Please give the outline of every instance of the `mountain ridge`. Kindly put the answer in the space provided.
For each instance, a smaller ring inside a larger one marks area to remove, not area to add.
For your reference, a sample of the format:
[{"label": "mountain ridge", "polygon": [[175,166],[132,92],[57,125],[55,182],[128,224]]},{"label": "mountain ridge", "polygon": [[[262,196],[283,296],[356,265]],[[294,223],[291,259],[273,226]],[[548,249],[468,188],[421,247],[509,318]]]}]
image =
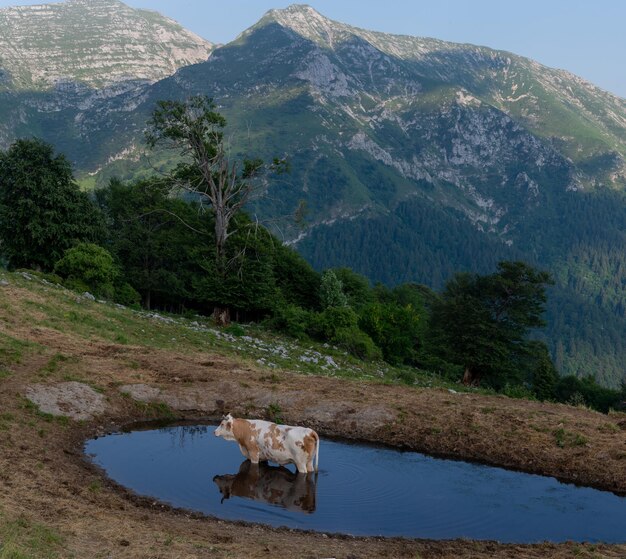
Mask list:
[{"label": "mountain ridge", "polygon": [[[498,259],[523,259],[557,274],[560,294],[549,318],[556,326],[549,336],[553,355],[561,354],[562,371],[582,375],[593,372],[605,383],[616,385],[625,377],[626,348],[618,341],[626,336],[623,284],[615,274],[626,253],[626,147],[626,102],[609,94],[598,93],[583,80],[503,51],[361,30],[314,14],[312,32],[301,21],[312,8],[299,6],[269,12],[234,41],[211,51],[210,57],[157,82],[119,87],[118,91],[84,95],[60,91],[4,95],[6,118],[0,125],[0,144],[35,130],[73,159],[85,184],[94,187],[117,175],[126,180],[175,163],[163,153],[153,153],[149,162],[142,159],[143,128],[157,100],[203,95],[213,96],[233,132],[233,154],[252,150],[261,157],[289,154],[293,170],[287,184],[268,184],[267,198],[249,209],[275,222],[306,201],[309,225],[303,230],[283,222],[280,230],[317,268],[347,264],[377,282],[417,281],[439,288],[454,271],[490,272]],[[275,20],[295,26],[308,38]]]}]

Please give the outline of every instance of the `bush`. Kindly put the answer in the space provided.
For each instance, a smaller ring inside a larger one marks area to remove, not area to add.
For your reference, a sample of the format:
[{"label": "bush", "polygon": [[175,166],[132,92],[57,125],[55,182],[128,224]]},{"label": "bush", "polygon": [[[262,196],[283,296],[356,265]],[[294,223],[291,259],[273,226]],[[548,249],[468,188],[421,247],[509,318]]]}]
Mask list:
[{"label": "bush", "polygon": [[513,385],[507,383],[504,387],[502,391],[503,394],[511,398],[519,399],[536,400],[536,396],[534,392],[526,386],[517,384]]},{"label": "bush", "polygon": [[319,313],[312,314],[310,324],[307,332],[313,337],[325,341],[333,342],[337,340],[339,332],[344,330],[357,329],[358,318],[356,314],[350,307],[345,306],[343,307],[330,307]]},{"label": "bush", "polygon": [[445,379],[453,382],[457,382],[463,377],[463,368],[462,366],[450,363],[442,359],[427,352],[420,352],[417,357],[415,363],[418,368],[439,375]]},{"label": "bush", "polygon": [[369,361],[380,360],[383,356],[381,351],[369,336],[354,325],[354,327],[339,329],[332,341],[344,349],[351,354],[360,359]]},{"label": "bush", "polygon": [[125,306],[132,307],[139,307],[140,302],[141,298],[140,294],[128,283],[125,282],[115,286],[115,292],[113,298],[115,302]]},{"label": "bush", "polygon": [[106,249],[91,243],[80,243],[74,247],[66,250],[63,257],[55,265],[54,272],[65,278],[67,286],[73,289],[92,291],[96,295],[109,298],[113,298],[114,290],[113,283],[119,274],[111,255]]},{"label": "bush", "polygon": [[349,304],[347,298],[343,291],[343,287],[341,282],[332,270],[326,270],[322,275],[320,287],[320,302],[323,309],[338,307],[345,307]]},{"label": "bush", "polygon": [[413,362],[422,335],[424,316],[420,316],[416,310],[410,305],[403,307],[395,303],[381,303],[377,302],[367,306],[362,309],[359,325],[373,340],[383,353],[385,361],[395,365]]},{"label": "bush", "polygon": [[597,384],[594,378],[590,376],[582,379],[570,375],[559,379],[555,388],[555,395],[557,400],[564,403],[569,403],[572,405],[587,405],[596,410],[606,413],[612,408],[619,409],[623,396],[619,391],[605,388]]},{"label": "bush", "polygon": [[307,329],[311,320],[311,313],[295,305],[283,305],[275,309],[273,316],[265,322],[266,326],[274,331],[281,332],[298,339],[307,339]]},{"label": "bush", "polygon": [[224,328],[224,332],[225,332],[233,336],[238,337],[244,336],[246,333],[244,329],[241,325],[234,323],[227,326],[229,327]]}]

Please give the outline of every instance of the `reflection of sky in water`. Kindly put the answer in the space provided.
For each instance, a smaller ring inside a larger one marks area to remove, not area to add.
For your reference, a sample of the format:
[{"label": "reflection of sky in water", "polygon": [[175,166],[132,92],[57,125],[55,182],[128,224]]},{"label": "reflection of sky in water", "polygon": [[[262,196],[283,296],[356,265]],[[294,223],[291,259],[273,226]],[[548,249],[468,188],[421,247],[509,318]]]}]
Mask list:
[{"label": "reflection of sky in water", "polygon": [[559,483],[554,479],[461,462],[437,459],[418,454],[322,440],[315,512],[304,514],[248,498],[232,497],[220,503],[222,495],[213,481],[215,475],[237,474],[243,458],[236,444],[213,436],[214,427],[186,426],[113,435],[89,441],[85,449],[112,479],[140,494],[151,496],[172,504],[228,519],[239,519],[276,525],[360,535],[401,535],[411,537],[442,539],[452,538],[493,539],[505,542],[584,541],[626,542],[626,500],[609,493]]}]

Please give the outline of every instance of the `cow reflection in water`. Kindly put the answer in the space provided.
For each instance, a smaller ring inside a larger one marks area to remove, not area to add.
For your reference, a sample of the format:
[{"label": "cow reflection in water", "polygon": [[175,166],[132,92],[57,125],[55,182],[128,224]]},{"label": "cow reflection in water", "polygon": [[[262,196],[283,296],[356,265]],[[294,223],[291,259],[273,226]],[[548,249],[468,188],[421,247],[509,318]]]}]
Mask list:
[{"label": "cow reflection in water", "polygon": [[264,462],[253,464],[249,459],[241,464],[238,474],[218,475],[213,478],[222,495],[222,502],[232,496],[242,497],[275,505],[293,511],[308,513],[314,512],[316,507],[316,487],[317,475],[309,474],[297,474],[282,466],[276,467]]}]

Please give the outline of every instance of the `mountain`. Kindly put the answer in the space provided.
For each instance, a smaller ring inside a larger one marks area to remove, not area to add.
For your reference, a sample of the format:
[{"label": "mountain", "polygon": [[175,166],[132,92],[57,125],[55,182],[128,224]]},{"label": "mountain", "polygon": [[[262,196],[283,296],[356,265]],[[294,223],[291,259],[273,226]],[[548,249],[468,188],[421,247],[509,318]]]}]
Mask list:
[{"label": "mountain", "polygon": [[172,74],[180,67],[206,60],[213,49],[213,45],[182,27],[174,21],[151,11],[133,9],[115,0],[70,0],[64,3],[5,8],[0,10],[0,83],[5,87],[22,90],[43,90],[58,87],[67,82],[75,82],[94,88],[100,88],[130,79],[154,82]]},{"label": "mountain", "polygon": [[552,271],[557,283],[551,293],[547,339],[560,369],[565,373],[594,374],[601,383],[616,387],[626,376],[626,122],[626,102],[565,71],[550,69],[524,57],[483,47],[367,31],[327,19],[307,6],[292,6],[283,10],[272,10],[230,44],[215,49],[206,61],[181,68],[167,79],[79,99],[71,92],[23,91],[0,96],[0,144],[30,132],[46,138],[71,157],[85,186],[103,184],[113,175],[128,178],[171,162],[167,154],[157,153],[143,159],[142,130],[157,100],[203,94],[213,96],[229,122],[234,152],[265,156],[288,154],[293,171],[289,177],[268,186],[268,196],[252,209],[274,223],[294,211],[301,200],[306,201],[308,226],[300,230],[283,221],[279,231],[317,267],[349,265],[373,280],[391,284],[415,280],[439,289],[455,271],[489,272],[499,259],[522,259]]}]

